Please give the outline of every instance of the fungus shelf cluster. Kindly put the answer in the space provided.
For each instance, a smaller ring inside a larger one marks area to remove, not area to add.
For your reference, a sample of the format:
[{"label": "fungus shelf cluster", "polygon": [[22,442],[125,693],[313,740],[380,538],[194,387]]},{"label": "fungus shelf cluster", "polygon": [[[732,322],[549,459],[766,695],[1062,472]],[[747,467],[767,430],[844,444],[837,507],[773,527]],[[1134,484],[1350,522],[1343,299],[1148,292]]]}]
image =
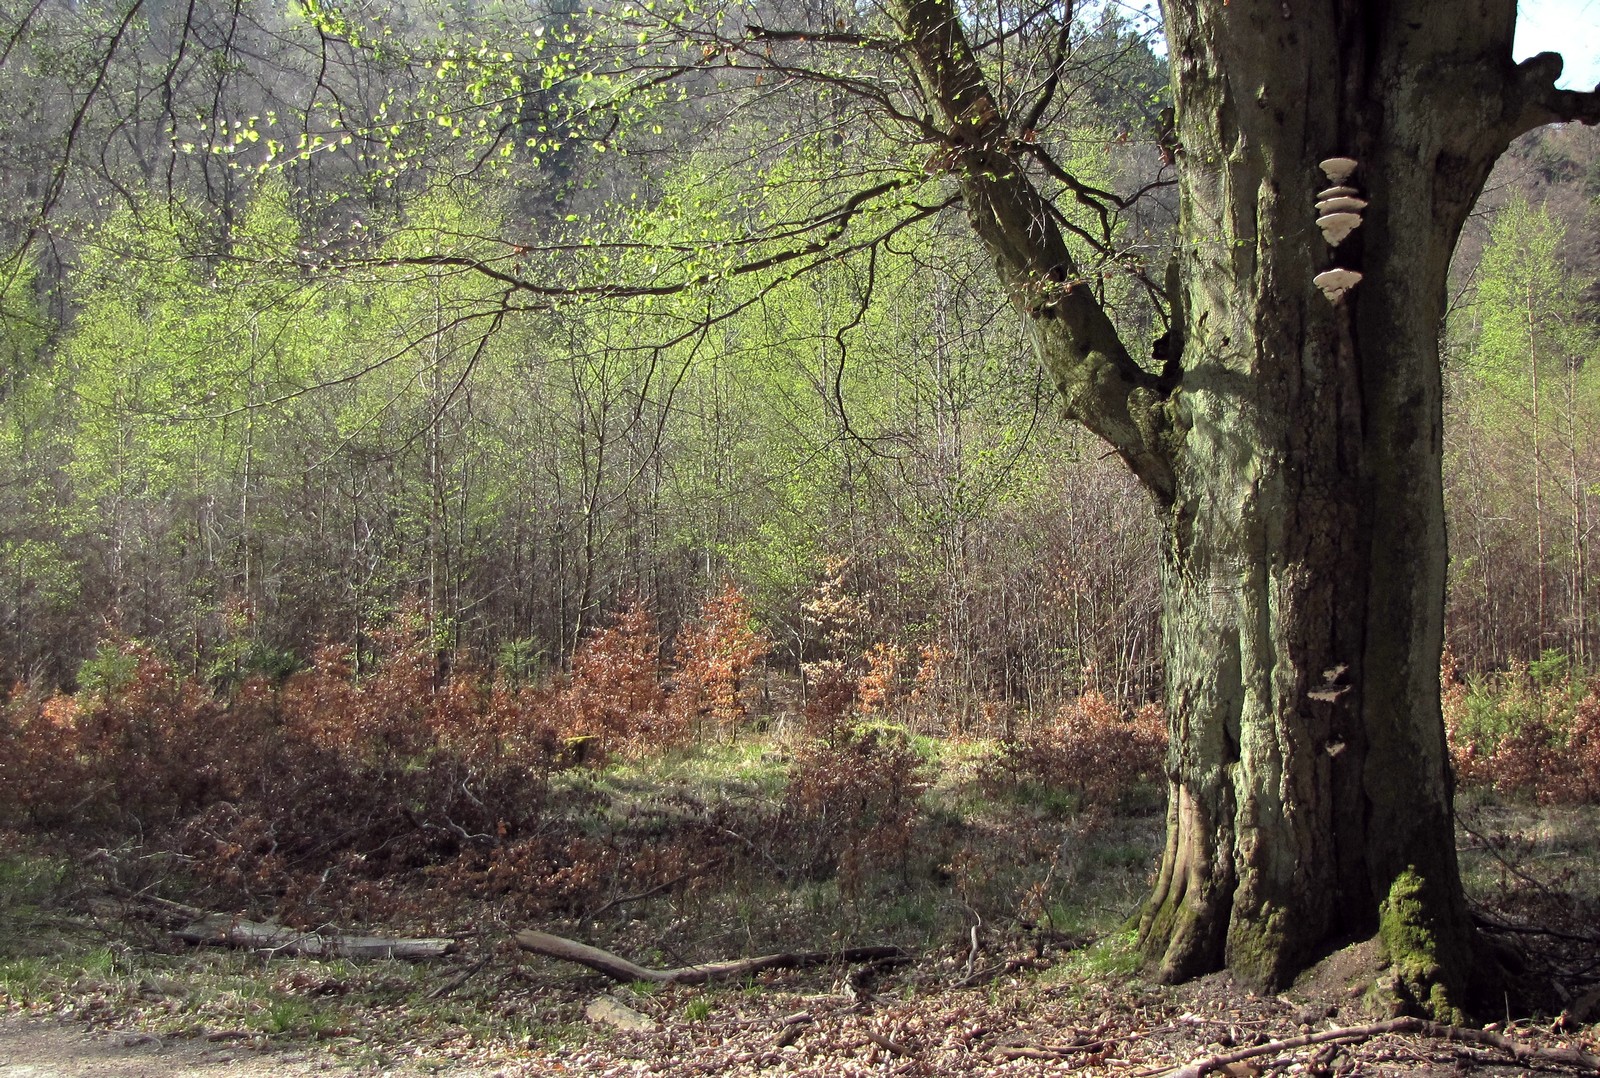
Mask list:
[{"label": "fungus shelf cluster", "polygon": [[[1336,250],[1362,223],[1362,212],[1370,204],[1361,195],[1360,189],[1348,183],[1359,164],[1354,158],[1334,157],[1321,162],[1320,167],[1332,185],[1320,191],[1316,197],[1317,224],[1327,244]],[[1337,301],[1363,278],[1358,270],[1335,266],[1316,275],[1312,281],[1332,301]]]}]

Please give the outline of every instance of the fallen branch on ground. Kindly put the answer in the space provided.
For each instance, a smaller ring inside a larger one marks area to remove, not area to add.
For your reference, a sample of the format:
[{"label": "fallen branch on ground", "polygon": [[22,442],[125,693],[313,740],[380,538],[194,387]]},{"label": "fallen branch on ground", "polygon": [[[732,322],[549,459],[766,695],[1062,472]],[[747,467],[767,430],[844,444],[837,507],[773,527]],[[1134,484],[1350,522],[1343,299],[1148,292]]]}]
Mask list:
[{"label": "fallen branch on ground", "polygon": [[952,987],[958,989],[977,987],[988,983],[1001,976],[1020,971],[1036,971],[1051,968],[1052,963],[1044,959],[1021,957],[1008,959],[977,970],[953,983]]},{"label": "fallen branch on ground", "polygon": [[708,871],[721,863],[714,861],[702,867],[686,872],[674,878],[638,893],[619,896],[608,901],[596,909],[584,915],[584,920],[595,920],[614,909],[626,904],[644,900],[668,892],[678,885],[690,879],[698,873]]},{"label": "fallen branch on ground", "polygon": [[909,961],[909,956],[897,946],[860,947],[818,952],[789,952],[744,959],[721,961],[661,970],[640,966],[618,955],[572,940],[532,930],[516,933],[516,944],[525,951],[585,966],[622,983],[641,981],[662,984],[703,984],[715,980],[737,978],[771,969],[800,969],[838,962]]},{"label": "fallen branch on ground", "polygon": [[435,1001],[446,997],[457,989],[478,972],[487,966],[493,956],[493,951],[488,951],[473,965],[447,982],[429,991],[424,998],[429,1001]]},{"label": "fallen branch on ground", "polygon": [[1163,1078],[1201,1078],[1206,1074],[1252,1058],[1318,1044],[1363,1042],[1389,1033],[1416,1034],[1447,1041],[1454,1041],[1495,1048],[1508,1053],[1519,1063],[1534,1061],[1600,1070],[1600,1057],[1575,1048],[1540,1048],[1494,1032],[1445,1025],[1417,1018],[1400,1018],[1364,1026],[1335,1029],[1267,1043],[1228,1053],[1209,1056],[1173,1070],[1147,1072],[1144,1078],[1159,1075]]},{"label": "fallen branch on ground", "polygon": [[189,943],[225,946],[271,952],[276,954],[321,957],[431,959],[451,954],[459,948],[458,940],[443,938],[396,938],[307,932],[270,924],[249,921],[215,913],[173,932],[174,937]]},{"label": "fallen branch on ground", "polygon": [[117,897],[91,898],[88,902],[88,909],[97,916],[148,921],[169,929],[179,927],[202,919],[209,915],[206,911],[192,906],[151,895],[137,893],[116,888],[111,893]]},{"label": "fallen branch on ground", "polygon": [[911,1050],[888,1037],[869,1029],[864,1032],[869,1041],[875,1045],[895,1055],[906,1057],[913,1055]]}]

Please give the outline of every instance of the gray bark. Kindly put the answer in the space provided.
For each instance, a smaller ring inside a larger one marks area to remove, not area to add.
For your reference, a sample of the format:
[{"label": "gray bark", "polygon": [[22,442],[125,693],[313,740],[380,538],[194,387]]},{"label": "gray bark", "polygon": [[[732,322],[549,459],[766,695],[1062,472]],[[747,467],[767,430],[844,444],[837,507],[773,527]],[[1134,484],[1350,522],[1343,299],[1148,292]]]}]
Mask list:
[{"label": "gray bark", "polygon": [[[1333,941],[1383,926],[1393,948],[1415,928],[1430,941],[1425,955],[1399,956],[1421,1007],[1447,1013],[1466,989],[1471,939],[1454,851],[1450,778],[1438,694],[1446,555],[1441,476],[1441,376],[1437,345],[1450,252],[1491,165],[1513,136],[1540,122],[1600,116],[1596,95],[1553,91],[1550,59],[1511,63],[1514,0],[1300,3],[1277,0],[1169,0],[1163,5],[1173,73],[1181,200],[1177,367],[1159,378],[1135,364],[1075,268],[1007,117],[999,114],[947,0],[899,0],[891,6],[930,113],[938,122],[976,234],[989,250],[1072,414],[1107,440],[1148,486],[1165,521],[1164,620],[1171,741],[1168,847],[1140,928],[1144,948],[1165,979],[1186,978],[1226,966],[1260,987],[1279,987]],[[1333,250],[1315,224],[1317,192],[1332,185],[1317,163],[1335,155],[1361,162],[1353,181],[1370,204],[1357,231]],[[1365,275],[1351,293],[1331,301],[1312,279],[1335,264]]]},{"label": "gray bark", "polygon": [[[1455,859],[1450,780],[1438,688],[1447,553],[1441,486],[1442,394],[1438,346],[1450,252],[1491,165],[1529,115],[1523,75],[1510,62],[1513,3],[1289,5],[1241,0],[1223,6],[1172,0],[1164,7],[1174,63],[1182,203],[1183,378],[1169,405],[1178,430],[1163,591],[1173,746],[1169,844],[1141,928],[1145,948],[1168,979],[1226,966],[1261,986],[1281,986],[1331,941],[1377,929],[1382,905],[1406,872],[1421,880],[1422,908],[1436,947],[1408,986],[1426,1008],[1466,992],[1471,938]],[[1331,184],[1317,162],[1337,155],[1361,162],[1352,180],[1369,203],[1360,229],[1332,250],[1314,224],[1316,191]],[[1332,302],[1309,282],[1333,263],[1365,274],[1351,293]]]}]

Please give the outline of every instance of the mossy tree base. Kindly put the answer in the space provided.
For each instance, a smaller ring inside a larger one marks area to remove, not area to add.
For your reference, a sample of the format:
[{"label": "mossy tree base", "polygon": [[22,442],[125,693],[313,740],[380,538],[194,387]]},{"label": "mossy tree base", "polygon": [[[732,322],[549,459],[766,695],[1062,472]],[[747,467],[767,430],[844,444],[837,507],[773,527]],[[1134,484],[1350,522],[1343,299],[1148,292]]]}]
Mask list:
[{"label": "mossy tree base", "polygon": [[1448,911],[1448,895],[1430,894],[1430,885],[1410,867],[1395,880],[1380,910],[1380,938],[1392,971],[1389,981],[1398,1009],[1445,1024],[1460,1025],[1465,1019],[1465,1005],[1473,966],[1470,931],[1463,931],[1460,917],[1441,916],[1441,911]]}]

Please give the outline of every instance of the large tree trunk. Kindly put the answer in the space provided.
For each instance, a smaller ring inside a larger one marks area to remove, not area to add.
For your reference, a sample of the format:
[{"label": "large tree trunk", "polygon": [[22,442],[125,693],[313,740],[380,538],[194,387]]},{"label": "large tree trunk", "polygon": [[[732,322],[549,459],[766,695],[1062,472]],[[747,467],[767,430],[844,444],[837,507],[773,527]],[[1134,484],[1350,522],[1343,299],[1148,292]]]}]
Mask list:
[{"label": "large tree trunk", "polygon": [[[1329,944],[1383,928],[1398,971],[1420,1005],[1437,1012],[1460,1002],[1468,973],[1471,935],[1456,864],[1448,757],[1438,695],[1446,555],[1441,477],[1442,393],[1438,348],[1448,264],[1460,228],[1509,132],[1499,95],[1475,93],[1483,83],[1510,79],[1511,5],[1437,5],[1233,3],[1207,6],[1174,0],[1165,5],[1174,69],[1181,163],[1182,386],[1171,398],[1174,485],[1164,570],[1164,629],[1173,738],[1168,848],[1140,929],[1145,949],[1170,980],[1226,966],[1262,986],[1279,987]],[[1360,227],[1335,250],[1315,226],[1317,191],[1332,185],[1317,162],[1337,155],[1361,162],[1351,181],[1370,202]],[[1365,274],[1349,294],[1330,301],[1311,280],[1334,263]]]},{"label": "large tree trunk", "polygon": [[[1167,980],[1227,967],[1258,985],[1275,989],[1334,943],[1379,929],[1401,981],[1420,1007],[1442,1018],[1460,1005],[1470,976],[1472,935],[1456,864],[1449,769],[1438,691],[1446,559],[1441,477],[1442,413],[1438,341],[1451,250],[1493,161],[1517,132],[1561,118],[1600,119],[1600,95],[1553,90],[1559,57],[1511,63],[1515,0],[1164,0],[1175,99],[1181,207],[1176,333],[1160,376],[1136,362],[1083,280],[1047,201],[1027,177],[1036,112],[1026,120],[1002,116],[950,0],[894,0],[889,6],[961,187],[971,223],[1031,327],[1035,347],[1073,415],[1107,440],[1149,488],[1165,517],[1164,624],[1172,740],[1168,841],[1156,887],[1141,919],[1141,944]],[[1318,192],[1333,185],[1318,163],[1338,155],[1360,162],[1352,181],[1367,202],[1360,227],[1335,250],[1316,226]],[[1335,264],[1364,274],[1352,292],[1330,299],[1312,279]]]}]

